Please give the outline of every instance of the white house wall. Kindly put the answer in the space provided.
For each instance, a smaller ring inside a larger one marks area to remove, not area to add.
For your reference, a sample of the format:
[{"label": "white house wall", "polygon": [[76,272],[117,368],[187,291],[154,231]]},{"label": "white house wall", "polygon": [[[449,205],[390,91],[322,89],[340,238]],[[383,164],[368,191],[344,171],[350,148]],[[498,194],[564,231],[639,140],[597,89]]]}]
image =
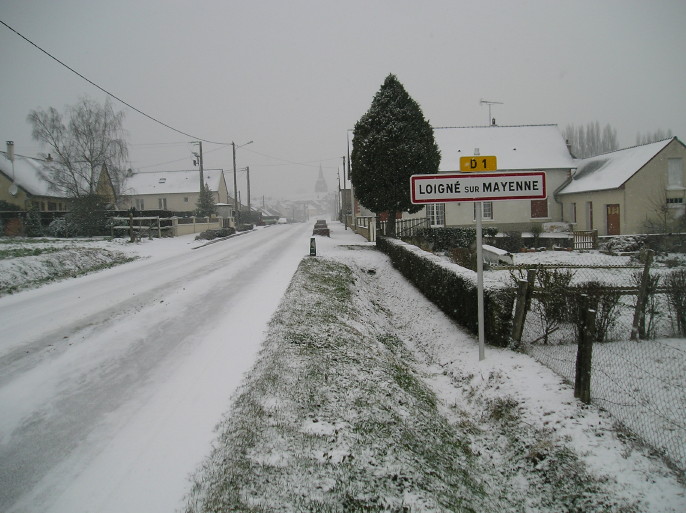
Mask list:
[{"label": "white house wall", "polygon": [[[660,209],[666,204],[667,198],[681,198],[686,205],[686,188],[667,188],[667,163],[669,158],[680,158],[682,162],[682,183],[686,185],[686,149],[678,140],[674,140],[625,182],[621,187],[603,191],[590,191],[560,195],[559,199],[563,204],[563,221],[571,222],[572,203],[576,203],[576,221],[573,225],[576,230],[596,229],[600,235],[608,235],[607,216],[607,206],[617,204],[620,208],[620,234],[634,234],[647,233],[646,220],[651,219],[657,223]],[[593,222],[591,226],[588,214],[588,203],[592,204]]]},{"label": "white house wall", "polygon": [[[567,179],[569,175],[569,169],[562,169],[558,170],[546,170],[546,181],[548,216],[544,218],[531,218],[531,200],[515,200],[493,201],[493,219],[483,219],[483,227],[493,226],[498,228],[500,232],[515,231],[529,231],[533,224],[551,222],[557,222],[562,220],[562,205],[555,200],[554,193]],[[446,204],[445,213],[445,220],[446,226],[474,226],[474,202],[451,202]]]}]

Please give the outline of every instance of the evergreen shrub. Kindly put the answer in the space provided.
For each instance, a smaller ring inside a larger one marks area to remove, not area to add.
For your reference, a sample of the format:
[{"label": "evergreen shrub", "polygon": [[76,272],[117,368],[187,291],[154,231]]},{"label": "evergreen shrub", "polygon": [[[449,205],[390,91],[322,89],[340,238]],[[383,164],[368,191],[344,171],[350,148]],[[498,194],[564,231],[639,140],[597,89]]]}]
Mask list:
[{"label": "evergreen shrub", "polygon": [[[468,248],[474,244],[476,240],[476,228],[425,228],[419,231],[418,236],[431,245],[434,251],[447,251],[456,248]],[[495,237],[498,231],[497,228],[490,227],[481,229],[483,237]]]},{"label": "evergreen shrub", "polygon": [[[470,275],[456,273],[438,262],[432,255],[412,246],[381,236],[377,241],[377,248],[389,256],[393,265],[430,300],[451,318],[474,334],[478,334],[478,320],[476,274]],[[485,340],[492,345],[502,347],[508,346],[512,327],[512,315],[515,297],[514,289],[509,288],[484,287],[484,316]]]}]

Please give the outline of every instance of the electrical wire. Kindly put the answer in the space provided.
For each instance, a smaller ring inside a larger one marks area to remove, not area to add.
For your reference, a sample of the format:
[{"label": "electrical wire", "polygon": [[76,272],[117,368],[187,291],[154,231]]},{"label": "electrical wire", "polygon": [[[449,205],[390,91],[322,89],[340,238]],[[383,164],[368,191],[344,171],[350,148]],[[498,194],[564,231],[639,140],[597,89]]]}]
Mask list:
[{"label": "electrical wire", "polygon": [[[341,158],[339,157],[334,157],[303,162],[297,162],[290,160],[274,156],[259,152],[249,148],[245,148],[245,151],[252,153],[275,160],[280,161],[285,163],[283,164],[262,164],[261,167],[266,167],[279,166],[289,164],[307,167],[320,167],[314,163],[319,163],[331,160],[336,160]],[[329,169],[333,169],[332,166],[323,166]]]},{"label": "electrical wire", "polygon": [[[40,51],[70,71],[98,89],[136,112],[153,121],[175,132],[193,139],[211,144],[215,144],[225,146],[231,146],[232,142],[223,142],[213,141],[193,135],[178,129],[142,111],[99,85],[86,77],[20,33],[1,19],[0,23]],[[276,157],[245,148],[246,150],[259,155],[276,160],[295,165],[309,167],[318,167],[313,163],[322,161],[297,162],[282,158]],[[184,159],[180,159],[150,166],[144,166],[147,168],[177,162]],[[326,160],[332,160],[335,158],[331,158]]]},{"label": "electrical wire", "polygon": [[229,145],[232,143],[211,141],[185,132],[175,128],[150,115],[135,107],[97,84],[66,64],[62,61],[45,50],[0,19],[0,23],[43,53],[61,65],[87,82],[111,97],[147,118],[173,131],[193,139],[213,144]]}]

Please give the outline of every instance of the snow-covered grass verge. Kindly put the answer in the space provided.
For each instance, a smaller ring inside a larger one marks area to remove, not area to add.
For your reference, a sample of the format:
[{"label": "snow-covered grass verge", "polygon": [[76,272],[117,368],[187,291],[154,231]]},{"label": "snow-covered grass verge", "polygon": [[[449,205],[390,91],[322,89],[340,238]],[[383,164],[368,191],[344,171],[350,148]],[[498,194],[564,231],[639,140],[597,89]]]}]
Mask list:
[{"label": "snow-covered grass verge", "polygon": [[188,250],[198,248],[215,241],[196,240],[197,233],[174,238],[157,238],[150,240],[144,238],[131,244],[126,238],[52,238],[0,237],[0,296],[38,287],[51,282],[87,274],[143,258],[171,258]]},{"label": "snow-covered grass verge", "polygon": [[28,288],[33,288],[49,282],[78,276],[128,262],[136,258],[119,250],[102,247],[102,241],[97,239],[24,239],[0,238],[0,295],[10,294]]},{"label": "snow-covered grass verge", "polygon": [[481,512],[562,511],[607,512],[682,511],[685,490],[659,460],[648,458],[647,453],[614,436],[609,419],[575,401],[568,387],[529,357],[506,350],[489,350],[489,362],[475,364],[475,342],[395,276],[386,258],[373,251],[357,249],[344,258],[345,264],[326,258],[305,259],[301,265],[272,322],[260,358],[236,396],[231,410],[220,424],[214,451],[194,477],[187,503],[187,513],[210,511],[266,512],[313,511],[477,511]]}]

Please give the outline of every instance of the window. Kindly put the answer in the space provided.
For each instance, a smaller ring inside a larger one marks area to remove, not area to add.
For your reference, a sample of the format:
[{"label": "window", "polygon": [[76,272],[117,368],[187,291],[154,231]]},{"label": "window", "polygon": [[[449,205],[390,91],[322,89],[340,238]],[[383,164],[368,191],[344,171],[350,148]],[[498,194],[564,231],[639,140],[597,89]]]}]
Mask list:
[{"label": "window", "polygon": [[531,218],[548,218],[548,203],[546,198],[542,200],[531,200]]},{"label": "window", "polygon": [[145,210],[144,204],[144,200],[142,199],[135,199],[135,208],[138,210]]},{"label": "window", "polygon": [[570,203],[569,206],[569,222],[571,223],[575,223],[577,222],[577,218],[576,203]]},{"label": "window", "polygon": [[159,209],[162,210],[166,210],[167,208],[167,202],[166,198],[159,198],[158,201]]},{"label": "window", "polygon": [[[482,208],[482,220],[493,220],[493,202],[487,201],[489,202],[481,202]],[[474,202],[474,208],[473,212],[474,218],[476,221],[477,208],[478,202]]]},{"label": "window", "polygon": [[426,210],[427,218],[429,219],[429,223],[431,227],[441,227],[445,226],[445,204],[441,203],[435,203],[433,204],[428,204]]},{"label": "window", "polygon": [[184,202],[187,203],[188,203],[189,199],[187,196],[185,197],[184,198]]},{"label": "window", "polygon": [[686,206],[684,203],[684,198],[667,198],[667,207],[676,219],[682,218],[686,213]]},{"label": "window", "polygon": [[593,206],[592,202],[586,202],[586,229],[590,231],[591,230],[593,230]]},{"label": "window", "polygon": [[669,158],[668,161],[668,171],[667,169],[668,177],[668,187],[684,187],[683,176],[683,164],[681,158]]},{"label": "window", "polygon": [[493,203],[491,202],[482,202],[482,219],[493,219]]}]

